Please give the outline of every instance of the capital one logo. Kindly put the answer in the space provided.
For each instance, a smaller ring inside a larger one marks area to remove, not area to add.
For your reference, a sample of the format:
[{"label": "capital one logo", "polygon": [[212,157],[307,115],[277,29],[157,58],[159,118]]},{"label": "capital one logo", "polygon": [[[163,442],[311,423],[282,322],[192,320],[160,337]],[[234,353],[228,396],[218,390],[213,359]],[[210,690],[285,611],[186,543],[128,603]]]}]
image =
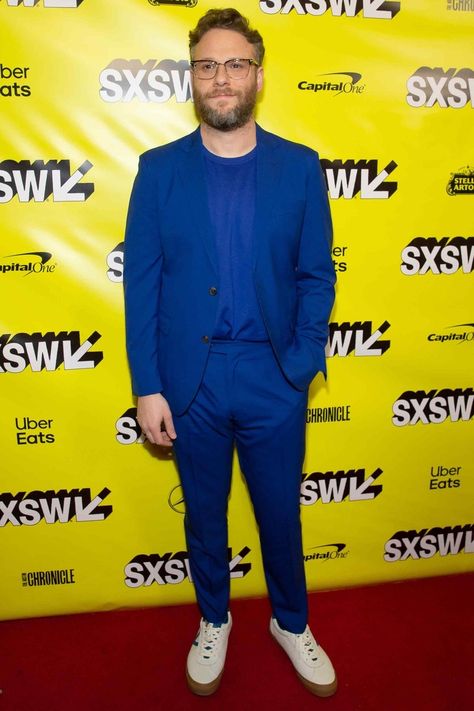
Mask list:
[{"label": "capital one logo", "polygon": [[124,59],[115,59],[101,71],[99,78],[101,87],[99,91],[102,100],[112,103],[121,102],[129,102],[135,99],[141,102],[163,103],[171,99],[174,94],[177,103],[184,103],[192,99],[191,80],[189,64],[187,60],[176,61],[171,59],[164,59],[159,62],[155,59],[150,59],[144,63],[137,59],[128,60]]},{"label": "capital one logo", "polygon": [[[42,3],[45,8],[77,8],[84,0],[42,0]],[[7,0],[7,6],[17,7],[22,4],[25,7],[33,7],[38,4],[39,0]]]},{"label": "capital one logo", "polygon": [[261,0],[259,4],[261,11],[267,14],[287,14],[294,10],[298,15],[311,15],[318,16],[330,11],[333,16],[341,16],[354,17],[362,11],[362,16],[366,18],[391,20],[400,10],[400,2],[385,0]]},{"label": "capital one logo", "polygon": [[0,204],[10,202],[16,194],[20,202],[45,202],[51,195],[54,202],[78,202],[87,200],[94,191],[94,183],[80,183],[83,177],[93,166],[87,159],[71,174],[70,160],[50,160],[46,162],[42,160],[31,161],[27,160],[5,160],[0,163]]},{"label": "capital one logo", "polygon": [[472,108],[474,104],[474,71],[469,68],[462,68],[458,70],[451,68],[446,71],[438,67],[434,68],[422,66],[407,81],[408,93],[406,99],[408,104],[414,108],[425,107],[430,108],[437,104],[442,108],[453,108],[457,109],[465,107],[469,102]]},{"label": "capital one logo", "polygon": [[383,169],[379,171],[377,159],[373,159],[356,161],[352,159],[344,161],[337,159],[332,161],[327,159],[321,159],[320,163],[325,174],[329,195],[333,199],[343,198],[350,199],[359,194],[361,199],[389,199],[398,188],[397,182],[385,180],[397,167],[397,163],[392,160]]}]

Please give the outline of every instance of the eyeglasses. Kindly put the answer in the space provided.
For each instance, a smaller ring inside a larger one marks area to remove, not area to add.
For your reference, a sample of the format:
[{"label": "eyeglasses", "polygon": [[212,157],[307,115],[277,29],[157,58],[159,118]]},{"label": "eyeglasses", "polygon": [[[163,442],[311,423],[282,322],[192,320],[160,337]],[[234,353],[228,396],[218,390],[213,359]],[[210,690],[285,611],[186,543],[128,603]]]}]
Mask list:
[{"label": "eyeglasses", "polygon": [[195,76],[200,79],[213,79],[217,73],[218,66],[223,65],[227,76],[232,79],[243,79],[247,77],[249,73],[251,65],[260,66],[256,60],[252,59],[247,59],[233,58],[222,63],[211,60],[195,60],[190,62],[192,70]]}]

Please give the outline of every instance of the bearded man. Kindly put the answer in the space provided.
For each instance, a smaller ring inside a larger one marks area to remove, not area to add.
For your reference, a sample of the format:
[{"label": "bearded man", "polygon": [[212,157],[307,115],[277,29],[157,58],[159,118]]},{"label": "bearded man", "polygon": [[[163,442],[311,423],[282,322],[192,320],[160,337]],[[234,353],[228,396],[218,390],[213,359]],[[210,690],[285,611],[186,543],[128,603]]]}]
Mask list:
[{"label": "bearded man", "polygon": [[230,578],[228,559],[227,510],[234,445],[251,497],[258,526],[265,575],[272,611],[269,630],[289,656],[303,684],[315,695],[328,696],[336,692],[337,680],[331,662],[309,629],[299,504],[300,485],[305,443],[305,418],[309,385],[318,372],[325,372],[325,352],[335,279],[331,253],[332,228],[326,189],[316,151],[264,131],[254,120],[255,101],[263,85],[263,40],[236,9],[208,10],[190,34],[193,97],[200,124],[192,134],[142,154],[130,201],[125,240],[125,292],[128,353],[139,424],[150,442],[174,449],[186,505],[185,530],[191,570],[202,619],[187,659],[186,675],[190,690],[203,696],[216,692],[222,676],[232,619],[229,608]]}]

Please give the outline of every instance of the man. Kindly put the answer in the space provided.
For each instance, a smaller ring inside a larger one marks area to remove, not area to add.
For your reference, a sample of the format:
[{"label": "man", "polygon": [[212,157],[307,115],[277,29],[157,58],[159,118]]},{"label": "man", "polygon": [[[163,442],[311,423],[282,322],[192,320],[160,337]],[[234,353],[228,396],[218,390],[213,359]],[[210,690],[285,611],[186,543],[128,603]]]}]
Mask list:
[{"label": "man", "polygon": [[193,96],[201,126],[187,137],[143,153],[131,197],[125,241],[125,287],[128,352],[140,426],[151,443],[174,447],[186,505],[185,529],[191,569],[202,619],[187,659],[187,682],[192,691],[203,696],[215,692],[221,680],[231,625],[227,547],[227,505],[234,443],[247,482],[258,524],[265,574],[273,613],[269,630],[289,656],[303,684],[316,695],[327,696],[335,692],[337,683],[331,661],[315,640],[307,624],[307,603],[299,508],[299,492],[304,453],[304,433],[308,386],[318,371],[324,372],[328,321],[334,297],[334,271],[330,253],[331,225],[327,196],[317,154],[309,148],[286,141],[259,128],[253,116],[257,93],[263,88],[263,44],[260,34],[234,9],[207,11],[190,35]]}]

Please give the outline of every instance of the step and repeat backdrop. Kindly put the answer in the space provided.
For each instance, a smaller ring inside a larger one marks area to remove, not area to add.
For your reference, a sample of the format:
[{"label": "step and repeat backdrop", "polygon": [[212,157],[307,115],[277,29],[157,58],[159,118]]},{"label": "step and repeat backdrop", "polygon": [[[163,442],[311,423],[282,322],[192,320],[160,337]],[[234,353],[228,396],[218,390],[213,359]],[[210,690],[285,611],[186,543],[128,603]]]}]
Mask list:
[{"label": "step and repeat backdrop", "polygon": [[[472,299],[474,178],[473,120],[474,92],[474,0],[246,0],[236,4],[265,38],[265,82],[256,117],[264,128],[319,150],[330,198],[335,231],[333,258],[339,281],[327,347],[328,382],[318,376],[311,388],[307,416],[307,452],[301,484],[301,504],[308,588],[323,589],[474,570],[473,372],[474,308]],[[185,602],[195,599],[183,532],[184,504],[173,457],[146,443],[138,425],[125,353],[122,286],[124,221],[139,153],[190,132],[195,126],[187,50],[187,33],[214,2],[135,0],[0,0],[0,147],[0,299],[1,477],[0,500],[0,619]],[[256,525],[237,460],[230,503],[229,562],[234,597],[265,593]]]}]

